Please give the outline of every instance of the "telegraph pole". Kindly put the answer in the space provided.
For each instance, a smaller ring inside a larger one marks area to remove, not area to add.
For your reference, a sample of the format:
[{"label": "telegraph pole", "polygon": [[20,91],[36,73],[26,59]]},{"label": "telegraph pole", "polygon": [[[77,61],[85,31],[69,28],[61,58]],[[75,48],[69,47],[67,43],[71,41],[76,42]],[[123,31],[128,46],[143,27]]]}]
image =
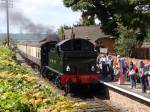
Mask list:
[{"label": "telegraph pole", "polygon": [[9,29],[9,7],[10,9],[11,5],[14,5],[12,3],[14,2],[11,0],[1,0],[4,5],[4,6],[6,9],[6,13],[7,27],[7,46],[9,47],[10,36]]},{"label": "telegraph pole", "polygon": [[6,11],[7,23],[7,40],[8,38],[7,43],[8,48],[9,46],[9,37],[10,39],[9,30],[9,2],[10,1],[6,0]]}]

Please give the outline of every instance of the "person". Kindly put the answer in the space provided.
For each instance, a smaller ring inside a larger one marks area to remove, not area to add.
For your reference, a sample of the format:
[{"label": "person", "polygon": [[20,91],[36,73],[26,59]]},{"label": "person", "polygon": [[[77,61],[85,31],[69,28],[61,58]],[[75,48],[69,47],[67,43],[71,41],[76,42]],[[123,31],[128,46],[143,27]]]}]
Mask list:
[{"label": "person", "polygon": [[109,80],[113,81],[114,79],[114,75],[113,62],[115,61],[112,60],[110,65],[109,66],[109,70],[111,79]]},{"label": "person", "polygon": [[122,65],[120,58],[120,55],[118,55],[117,58],[117,62],[119,70],[119,73],[118,84],[122,85],[120,84],[124,84],[123,74],[123,70]]},{"label": "person", "polygon": [[126,62],[126,81],[130,81],[129,72],[129,65],[131,64]]},{"label": "person", "polygon": [[124,76],[126,73],[126,68],[127,70],[126,66],[127,67],[126,63],[126,59],[124,57],[120,59],[122,66]]},{"label": "person", "polygon": [[100,68],[101,79],[105,79],[107,75],[107,67],[105,62],[106,58],[106,57],[103,53],[102,56],[101,56],[99,64]]},{"label": "person", "polygon": [[97,58],[97,68],[99,72],[99,78],[102,79],[102,65],[101,60],[102,56],[99,54]]},{"label": "person", "polygon": [[143,61],[140,61],[139,75],[140,77],[142,89],[142,92],[145,93],[146,91],[146,84],[145,77],[144,72],[145,74],[145,69]]},{"label": "person", "polygon": [[131,86],[131,88],[135,87],[136,89],[136,80],[135,75],[136,73],[134,69],[134,65],[133,62],[130,62],[129,69],[129,74]]},{"label": "person", "polygon": [[135,72],[135,77],[137,83],[138,81],[138,68],[137,64],[134,64],[133,68]]},{"label": "person", "polygon": [[146,72],[144,73],[147,77],[147,91],[150,95],[150,65],[146,65],[148,66],[145,66],[146,70]]},{"label": "person", "polygon": [[150,95],[150,66],[148,69],[147,75],[149,76],[147,76],[148,82],[148,92]]},{"label": "person", "polygon": [[113,67],[114,73],[114,80],[112,81],[117,81],[119,73],[119,70],[116,62]]},{"label": "person", "polygon": [[128,80],[127,73],[128,65],[125,57],[121,57],[123,58],[120,58],[120,61],[122,69],[123,75],[123,79],[127,81]]}]

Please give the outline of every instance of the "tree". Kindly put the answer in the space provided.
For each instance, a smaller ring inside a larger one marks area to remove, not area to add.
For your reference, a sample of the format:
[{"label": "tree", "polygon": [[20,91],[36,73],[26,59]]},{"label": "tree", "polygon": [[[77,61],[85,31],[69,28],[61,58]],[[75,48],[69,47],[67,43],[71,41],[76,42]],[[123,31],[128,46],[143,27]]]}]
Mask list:
[{"label": "tree", "polygon": [[[150,42],[150,24],[147,24],[147,39],[146,37],[145,41]],[[148,15],[150,19],[150,10],[146,12]]]},{"label": "tree", "polygon": [[85,26],[94,25],[95,23],[95,21],[94,16],[90,16],[86,13],[83,12],[81,16],[80,24],[81,26]]},{"label": "tree", "polygon": [[128,29],[128,28],[121,25],[118,26],[119,28],[118,27],[119,31],[118,29],[119,37],[116,41],[116,48],[117,54],[119,54],[123,56],[129,56],[132,49],[135,48],[136,48],[137,44],[138,46],[137,39],[136,41],[137,36],[134,30],[132,29]]},{"label": "tree", "polygon": [[134,8],[140,4],[148,4],[149,2],[149,0],[63,0],[65,6],[68,7],[72,7],[70,8],[74,11],[81,11],[84,15],[86,12],[86,17],[87,15],[94,19],[95,15],[101,22],[101,28],[106,34],[117,35],[118,37],[118,33],[115,29],[117,28],[117,22],[121,23],[124,26],[126,26],[131,29],[137,30],[137,29],[139,30],[139,34],[142,33],[145,38],[146,33],[145,26],[146,28],[145,23],[148,23],[149,19],[146,13],[140,13],[142,12],[137,13],[136,9]]},{"label": "tree", "polygon": [[145,41],[148,42],[150,42],[150,26],[147,30],[147,37]]},{"label": "tree", "polygon": [[0,37],[1,39],[2,46],[3,45],[7,45],[8,40],[6,35]]},{"label": "tree", "polygon": [[[60,40],[64,40],[65,38],[64,30],[64,26],[59,26],[61,27],[57,29],[57,33],[60,39]],[[67,26],[67,28],[68,28],[68,27]]]},{"label": "tree", "polygon": [[137,47],[137,46],[141,46],[146,36],[148,41],[150,38],[150,13],[149,8],[150,10],[149,0],[63,0],[65,6],[68,7],[72,7],[70,8],[74,11],[80,11],[87,16],[93,17],[97,17],[101,22],[101,26],[100,27],[106,35],[107,34],[112,35],[116,37],[116,47],[117,53],[118,53],[125,56],[129,56],[131,49]]}]

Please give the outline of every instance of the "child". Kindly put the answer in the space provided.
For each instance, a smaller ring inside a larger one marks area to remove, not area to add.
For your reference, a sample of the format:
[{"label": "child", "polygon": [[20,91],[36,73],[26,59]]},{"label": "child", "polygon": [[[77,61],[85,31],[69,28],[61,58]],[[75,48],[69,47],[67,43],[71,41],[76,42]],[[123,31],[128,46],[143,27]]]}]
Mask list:
[{"label": "child", "polygon": [[113,65],[114,73],[114,81],[117,81],[118,80],[119,70],[117,63],[115,63],[114,67]]}]

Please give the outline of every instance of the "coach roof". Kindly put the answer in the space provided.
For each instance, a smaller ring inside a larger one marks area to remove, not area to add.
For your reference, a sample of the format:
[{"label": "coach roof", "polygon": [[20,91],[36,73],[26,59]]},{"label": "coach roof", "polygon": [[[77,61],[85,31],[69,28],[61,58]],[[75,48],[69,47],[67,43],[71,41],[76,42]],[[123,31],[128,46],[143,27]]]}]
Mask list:
[{"label": "coach roof", "polygon": [[[59,40],[58,36],[55,34],[50,34],[46,36],[46,37],[39,41],[28,41],[20,43],[19,44],[23,45],[27,45],[35,47],[40,47],[44,44],[45,44],[49,42],[58,42]],[[31,38],[32,38],[32,37],[31,36]]]},{"label": "coach roof", "polygon": [[81,38],[77,38],[73,39],[67,39],[60,42],[56,45],[56,47],[64,51],[68,51],[81,50],[89,51],[94,50],[94,45],[89,41],[85,39]]}]

